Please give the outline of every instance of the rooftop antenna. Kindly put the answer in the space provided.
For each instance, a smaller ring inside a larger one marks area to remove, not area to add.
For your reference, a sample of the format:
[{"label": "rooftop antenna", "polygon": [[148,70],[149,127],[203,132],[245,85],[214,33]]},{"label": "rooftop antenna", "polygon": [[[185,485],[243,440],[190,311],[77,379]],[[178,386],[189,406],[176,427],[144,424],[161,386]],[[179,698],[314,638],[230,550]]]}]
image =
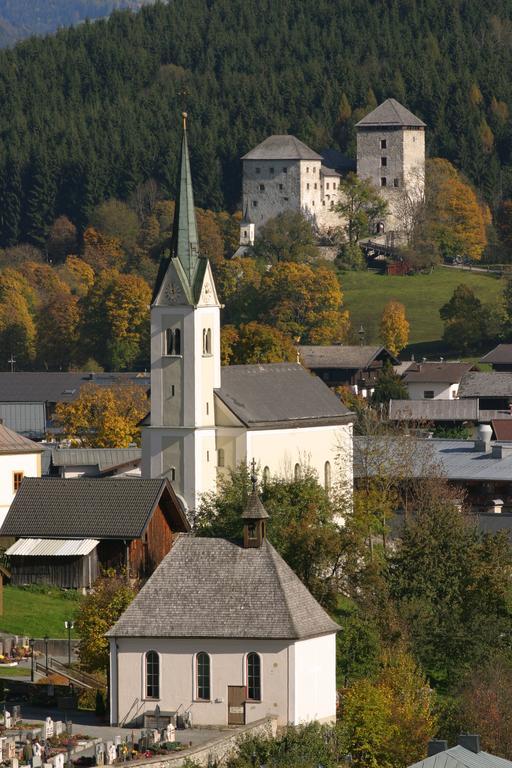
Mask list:
[{"label": "rooftop antenna", "polygon": [[15,369],[16,360],[12,352],[10,357],[11,358],[7,361],[10,366],[11,370],[11,373],[13,373]]}]

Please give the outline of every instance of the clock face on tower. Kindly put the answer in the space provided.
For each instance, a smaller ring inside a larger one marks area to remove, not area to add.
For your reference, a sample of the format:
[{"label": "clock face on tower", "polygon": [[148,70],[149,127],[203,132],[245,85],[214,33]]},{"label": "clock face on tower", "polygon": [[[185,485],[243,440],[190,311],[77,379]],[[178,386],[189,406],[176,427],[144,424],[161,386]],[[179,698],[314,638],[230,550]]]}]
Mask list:
[{"label": "clock face on tower", "polygon": [[165,295],[170,303],[176,303],[180,300],[181,292],[178,286],[171,280],[168,283],[165,290]]}]

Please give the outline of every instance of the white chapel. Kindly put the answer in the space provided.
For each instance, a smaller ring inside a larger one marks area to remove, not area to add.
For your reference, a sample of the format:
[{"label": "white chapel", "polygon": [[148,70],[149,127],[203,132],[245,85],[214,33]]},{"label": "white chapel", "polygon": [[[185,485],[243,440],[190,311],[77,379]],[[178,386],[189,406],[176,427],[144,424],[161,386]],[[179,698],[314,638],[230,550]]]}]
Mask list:
[{"label": "white chapel", "polygon": [[349,486],[352,479],[352,415],[322,381],[297,364],[242,365],[220,368],[220,301],[216,290],[209,260],[200,254],[187,140],[186,117],[184,122],[176,208],[170,256],[163,264],[158,277],[151,306],[151,411],[144,422],[142,432],[142,475],[153,478],[168,477],[186,510],[195,510],[202,494],[216,489],[218,477],[241,463],[255,461],[264,476],[278,475],[299,476],[306,466],[313,468],[326,488],[339,481]]}]

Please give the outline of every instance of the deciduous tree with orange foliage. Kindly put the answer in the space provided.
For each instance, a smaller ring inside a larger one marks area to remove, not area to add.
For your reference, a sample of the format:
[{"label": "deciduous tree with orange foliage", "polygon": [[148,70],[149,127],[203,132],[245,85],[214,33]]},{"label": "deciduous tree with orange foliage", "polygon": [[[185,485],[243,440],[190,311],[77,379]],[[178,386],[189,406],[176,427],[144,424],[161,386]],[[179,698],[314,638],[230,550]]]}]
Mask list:
[{"label": "deciduous tree with orange foliage", "polygon": [[125,261],[125,256],[118,238],[109,236],[104,234],[92,227],[88,227],[85,232],[83,238],[84,243],[83,258],[96,272],[106,269],[114,268],[119,269],[122,267]]},{"label": "deciduous tree with orange foliage", "polygon": [[384,346],[394,355],[398,355],[408,342],[410,325],[406,317],[405,305],[395,300],[391,300],[385,306],[381,317],[380,326],[380,338]]},{"label": "deciduous tree with orange foliage", "polygon": [[273,325],[291,338],[299,338],[302,344],[326,344],[340,342],[346,337],[349,323],[349,312],[342,308],[343,294],[338,280],[334,272],[326,266],[313,267],[307,264],[293,263],[280,263],[275,265],[263,276],[261,284],[261,299],[263,306],[259,318],[261,322]]},{"label": "deciduous tree with orange foliage", "polygon": [[0,369],[6,370],[8,366],[8,360],[11,355],[15,357],[18,368],[22,368],[32,363],[35,357],[36,349],[36,327],[30,308],[34,302],[34,293],[27,281],[21,273],[11,268],[5,268],[0,275]]},{"label": "deciduous tree with orange foliage", "polygon": [[221,343],[223,365],[230,364],[234,365],[241,364],[296,362],[297,353],[291,339],[279,330],[267,325],[254,321],[243,325],[237,329],[233,326],[224,326],[222,330]]},{"label": "deciduous tree with orange foliage", "polygon": [[79,396],[70,403],[58,403],[55,412],[55,420],[62,428],[66,437],[76,446],[106,448],[113,447],[127,447],[133,443],[140,444],[140,430],[138,424],[148,411],[148,402],[144,388],[133,384],[122,384],[111,387],[105,387],[92,383],[81,388]]}]

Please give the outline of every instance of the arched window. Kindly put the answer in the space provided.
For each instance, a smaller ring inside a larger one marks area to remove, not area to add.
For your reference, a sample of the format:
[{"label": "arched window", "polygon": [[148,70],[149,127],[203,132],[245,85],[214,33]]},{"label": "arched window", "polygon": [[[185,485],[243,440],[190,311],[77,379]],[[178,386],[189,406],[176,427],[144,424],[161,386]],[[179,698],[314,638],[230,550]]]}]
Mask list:
[{"label": "arched window", "polygon": [[165,354],[169,356],[180,355],[181,353],[181,334],[180,329],[175,329],[167,328],[165,334]]},{"label": "arched window", "polygon": [[170,481],[173,482],[176,480],[176,468],[171,466],[169,476],[170,474]]},{"label": "arched window", "polygon": [[159,655],[156,651],[151,650],[146,653],[145,660],[145,676],[146,698],[158,699],[159,697],[160,680]]},{"label": "arched window", "polygon": [[294,469],[294,477],[295,481],[296,481],[300,480],[301,476],[301,468],[299,463],[296,463]]},{"label": "arched window", "polygon": [[261,701],[261,660],[259,654],[251,651],[247,656],[247,698],[254,701]]},{"label": "arched window", "polygon": [[211,329],[203,329],[203,355],[211,355]]},{"label": "arched window", "polygon": [[327,491],[331,488],[331,466],[329,461],[326,461],[324,467],[324,486]]},{"label": "arched window", "polygon": [[220,448],[217,453],[218,458],[217,459],[217,463],[218,467],[224,467],[225,465],[225,453],[224,449]]},{"label": "arched window", "polygon": [[210,663],[210,657],[208,653],[204,652],[199,652],[196,657],[196,698],[199,700],[204,700],[209,701],[211,697]]},{"label": "arched window", "polygon": [[265,466],[263,470],[263,481],[264,485],[269,483],[270,479],[270,470],[268,466]]}]

